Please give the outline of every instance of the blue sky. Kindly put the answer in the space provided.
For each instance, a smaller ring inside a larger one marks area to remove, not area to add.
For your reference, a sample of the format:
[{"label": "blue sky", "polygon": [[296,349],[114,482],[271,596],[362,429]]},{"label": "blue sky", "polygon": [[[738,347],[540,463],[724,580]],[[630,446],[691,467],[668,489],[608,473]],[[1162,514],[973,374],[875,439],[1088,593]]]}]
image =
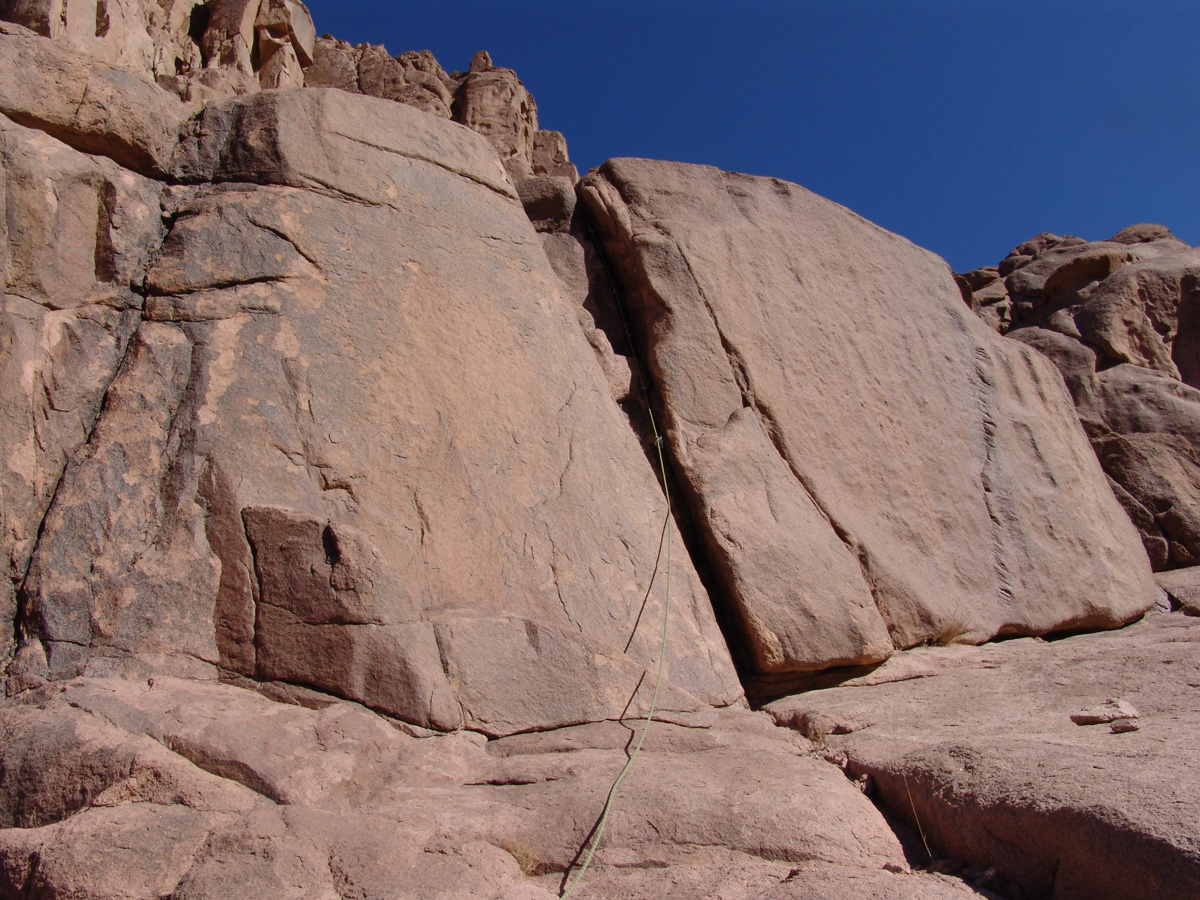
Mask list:
[{"label": "blue sky", "polygon": [[495,63],[515,69],[538,102],[540,125],[565,132],[572,159],[583,171],[613,156],[640,156],[708,164],[797,182],[942,255],[957,271],[995,263],[1016,244],[1043,230],[1101,240],[1135,221],[1164,223],[1186,242],[1200,245],[1200,3],[1169,0],[1042,0],[891,0],[704,2],[544,0],[407,4],[388,0],[311,0],[316,30],[353,42],[383,43],[392,52],[430,48],[447,70],[465,69],[476,49],[488,49]]}]

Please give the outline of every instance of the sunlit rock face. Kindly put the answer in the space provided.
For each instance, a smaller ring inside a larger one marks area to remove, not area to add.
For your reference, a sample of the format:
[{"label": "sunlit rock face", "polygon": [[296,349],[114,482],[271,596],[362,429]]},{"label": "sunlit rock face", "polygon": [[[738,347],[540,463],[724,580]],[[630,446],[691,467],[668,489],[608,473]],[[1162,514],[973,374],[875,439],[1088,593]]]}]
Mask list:
[{"label": "sunlit rock face", "polygon": [[[0,664],[0,895],[58,898],[557,897],[576,875],[590,833],[600,845],[580,889],[591,896],[962,899],[1043,891],[1049,871],[1072,889],[1103,895],[1112,860],[1142,859],[1111,878],[1158,898],[1196,894],[1195,791],[1124,790],[1177,770],[1192,737],[1186,709],[1191,625],[1200,577],[1182,568],[1155,588],[1143,548],[1189,560],[1191,471],[1190,252],[1161,229],[1139,225],[1098,246],[1041,236],[1001,267],[953,280],[941,260],[792,184],[672,163],[615,159],[580,182],[560,133],[539,130],[534,99],[516,75],[480,51],[466,72],[447,73],[430,54],[320,37],[298,1],[0,0]],[[1122,625],[1156,601],[1163,611],[1130,628],[1055,642],[986,640]],[[909,810],[939,860],[926,870],[890,825]],[[1125,711],[1106,736],[1079,730],[1071,716],[1095,708]],[[635,751],[603,832],[595,832],[615,777]],[[1027,345],[997,337],[968,307],[1014,335]],[[1103,787],[1069,779],[1105,765]],[[797,688],[840,686],[751,707]],[[1020,748],[995,737],[1020,726]]]}]

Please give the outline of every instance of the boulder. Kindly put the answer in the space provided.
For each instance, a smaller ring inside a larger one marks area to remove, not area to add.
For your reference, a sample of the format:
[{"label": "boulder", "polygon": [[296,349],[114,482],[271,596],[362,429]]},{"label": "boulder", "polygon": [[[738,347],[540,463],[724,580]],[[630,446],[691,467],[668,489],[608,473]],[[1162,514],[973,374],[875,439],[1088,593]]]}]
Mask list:
[{"label": "boulder", "polygon": [[[1200,383],[1199,326],[1200,255],[1159,225],[1141,224],[1124,229],[1108,241],[1091,243],[1042,234],[1013,251],[996,273],[1007,271],[1004,292],[1015,291],[1017,326],[1002,332],[1041,351],[1058,366],[1110,479],[1114,493],[1138,529],[1154,569],[1191,563],[1195,549],[1188,522],[1200,515],[1200,498],[1191,474],[1200,440],[1200,398],[1193,385]],[[995,303],[981,303],[980,297],[1001,282],[990,280],[990,269],[980,269],[959,278],[967,302],[989,325],[1001,322]],[[1168,508],[1173,524],[1166,531],[1159,515]]]},{"label": "boulder", "polygon": [[[191,173],[222,182],[183,201],[146,283],[146,312],[88,444],[66,471],[26,578],[29,675],[155,671],[209,678],[219,670],[303,685],[344,696],[424,726],[502,734],[609,717],[648,704],[653,683],[638,680],[658,660],[665,586],[659,552],[667,512],[661,488],[610,393],[496,155],[482,137],[399,104],[332,90],[264,92],[210,111],[192,132]],[[741,690],[703,587],[676,532],[672,539],[671,609],[661,707],[686,711],[738,702]]]},{"label": "boulder", "polygon": [[1096,394],[1104,424],[1118,434],[1136,434],[1140,433],[1176,435],[1187,441],[1196,453],[1200,455],[1200,391],[1162,374],[1141,367],[1125,364],[1106,369],[1098,373],[1096,379]]},{"label": "boulder", "polygon": [[[1200,251],[1187,248],[1177,252],[1131,264],[1105,279],[1074,318],[1085,340],[1099,348],[1106,358],[1156,370],[1178,379],[1182,373],[1174,361],[1178,357],[1194,387],[1200,367],[1194,348],[1196,340],[1190,305],[1190,292],[1184,285],[1191,285],[1200,274]],[[1181,320],[1187,331],[1181,335]]]},{"label": "boulder", "polygon": [[1157,583],[1186,614],[1192,616],[1200,616],[1200,567],[1188,567],[1165,572],[1156,573],[1155,578]]},{"label": "boulder", "polygon": [[[1175,565],[1192,566],[1200,563],[1200,463],[1191,445],[1179,435],[1143,433],[1093,438],[1093,447],[1108,475],[1153,516],[1158,529],[1168,541],[1170,558]],[[1152,537],[1155,532],[1145,529]]]},{"label": "boulder", "polygon": [[149,77],[176,75],[184,71],[198,70],[202,66],[200,49],[189,37],[189,15],[199,0],[42,0],[11,0],[0,6],[0,19],[23,26],[77,54]]},{"label": "boulder", "polygon": [[542,130],[534,132],[531,164],[533,174],[568,178],[573,182],[578,180],[578,171],[568,158],[566,141],[561,132]]},{"label": "boulder", "polygon": [[[313,63],[316,35],[309,11],[299,0],[214,0],[206,5],[209,17],[201,43],[206,67],[230,68],[246,76],[259,76],[263,87],[297,87],[303,84],[302,67]],[[281,53],[287,62],[275,58]]]},{"label": "boulder", "polygon": [[1139,223],[1122,229],[1108,239],[1112,243],[1137,244],[1155,242],[1173,242],[1178,250],[1184,250],[1189,249],[1187,244],[1175,237],[1166,226],[1149,223]]},{"label": "boulder", "polygon": [[324,35],[314,41],[313,64],[304,70],[305,86],[337,88],[355,93],[360,93],[358,82],[359,78],[358,70],[362,49],[328,35]]},{"label": "boulder", "polygon": [[582,198],[614,268],[660,399],[668,446],[722,589],[751,648],[746,668],[763,675],[878,662],[895,646],[1122,624],[1153,603],[1154,588],[1141,544],[1103,478],[1057,371],[1033,351],[996,338],[966,309],[945,265],[937,258],[792,184],[693,166],[637,160],[612,160],[583,180]]},{"label": "boulder", "polygon": [[396,58],[391,57],[382,45],[367,45],[359,48],[358,87],[362,93],[407,104],[442,118],[450,118],[450,107],[453,100],[452,84],[447,86],[448,78],[427,50],[424,54],[409,54]]},{"label": "boulder", "polygon": [[566,232],[570,230],[576,205],[576,195],[573,181],[567,177],[542,176],[521,180],[516,186],[527,216],[539,233]]}]

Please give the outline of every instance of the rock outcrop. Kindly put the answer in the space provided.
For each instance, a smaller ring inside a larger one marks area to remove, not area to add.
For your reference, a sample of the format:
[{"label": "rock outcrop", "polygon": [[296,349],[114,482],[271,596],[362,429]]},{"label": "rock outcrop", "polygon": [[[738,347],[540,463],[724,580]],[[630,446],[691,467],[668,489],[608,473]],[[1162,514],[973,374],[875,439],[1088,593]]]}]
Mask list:
[{"label": "rock outcrop", "polygon": [[[143,317],[87,446],[64,472],[23,587],[28,634],[46,649],[44,672],[29,649],[27,673],[58,677],[143,667],[202,676],[205,666],[321,688],[422,725],[502,733],[588,721],[619,714],[658,643],[633,628],[643,610],[665,508],[652,474],[610,398],[505,173],[483,139],[399,104],[309,89],[259,95],[211,109],[178,153],[189,179],[206,178],[173,209],[169,232],[146,277]],[[704,591],[678,545],[666,707],[686,710],[734,702],[740,691]]]},{"label": "rock outcrop", "polygon": [[1137,527],[1155,570],[1200,562],[1200,496],[1200,378],[1200,319],[1196,311],[1200,270],[1200,252],[1183,243],[1162,226],[1142,224],[1123,229],[1107,241],[1093,242],[1043,233],[1014,249],[998,267],[981,269],[958,277],[965,302],[1001,333],[1034,347],[1058,365],[1118,498]]},{"label": "rock outcrop", "polygon": [[565,139],[560,132],[539,130],[536,102],[512,69],[494,66],[486,51],[477,52],[468,72],[447,74],[429,51],[410,51],[393,58],[382,45],[353,45],[326,35],[315,42],[314,63],[305,72],[305,84],[314,87],[331,87],[404,103],[443,118],[449,118],[483,135],[498,152],[508,174],[515,183],[536,176],[562,176],[577,180],[578,172],[568,159]]},{"label": "rock outcrop", "polygon": [[[586,867],[587,896],[936,899],[1031,895],[1186,896],[1200,879],[1195,791],[1153,792],[1148,780],[1188,756],[1191,650],[1198,577],[1185,569],[1153,580],[1142,542],[1158,566],[1200,559],[1192,308],[1192,252],[1157,227],[1129,228],[1101,246],[1041,236],[994,270],[960,277],[966,300],[1029,347],[998,337],[968,311],[941,260],[792,184],[679,164],[615,159],[579,182],[561,134],[539,130],[535,102],[517,76],[480,51],[467,72],[447,74],[430,54],[320,39],[298,0],[0,0],[0,667],[0,897],[186,900],[246,896],[531,899],[559,896]],[[1135,748],[1113,769],[1147,790],[1130,796],[1083,778],[1111,746],[1058,721],[1059,711]],[[1116,634],[908,651],[911,646],[1122,626],[1157,602],[1163,613]],[[939,732],[994,702],[1029,735],[995,742],[995,722]],[[941,860],[922,855],[897,785],[912,782],[911,818]],[[798,687],[848,685],[777,700],[769,714],[748,707]],[[1057,774],[1026,797],[1028,767]],[[903,727],[878,725],[899,703]]]}]

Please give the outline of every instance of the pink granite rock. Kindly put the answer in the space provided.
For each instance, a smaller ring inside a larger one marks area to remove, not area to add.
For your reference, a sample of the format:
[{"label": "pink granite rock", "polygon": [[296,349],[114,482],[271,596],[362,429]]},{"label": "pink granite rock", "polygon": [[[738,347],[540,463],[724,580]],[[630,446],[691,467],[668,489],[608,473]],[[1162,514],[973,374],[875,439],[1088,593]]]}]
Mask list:
[{"label": "pink granite rock", "polygon": [[1057,373],[1038,354],[992,336],[966,309],[945,265],[935,257],[792,184],[701,167],[637,160],[613,160],[583,181],[582,196],[616,270],[662,404],[672,458],[686,483],[689,505],[751,647],[747,666],[762,674],[880,661],[894,645],[1122,624],[1153,603],[1154,589],[1142,547],[1104,480]]}]

